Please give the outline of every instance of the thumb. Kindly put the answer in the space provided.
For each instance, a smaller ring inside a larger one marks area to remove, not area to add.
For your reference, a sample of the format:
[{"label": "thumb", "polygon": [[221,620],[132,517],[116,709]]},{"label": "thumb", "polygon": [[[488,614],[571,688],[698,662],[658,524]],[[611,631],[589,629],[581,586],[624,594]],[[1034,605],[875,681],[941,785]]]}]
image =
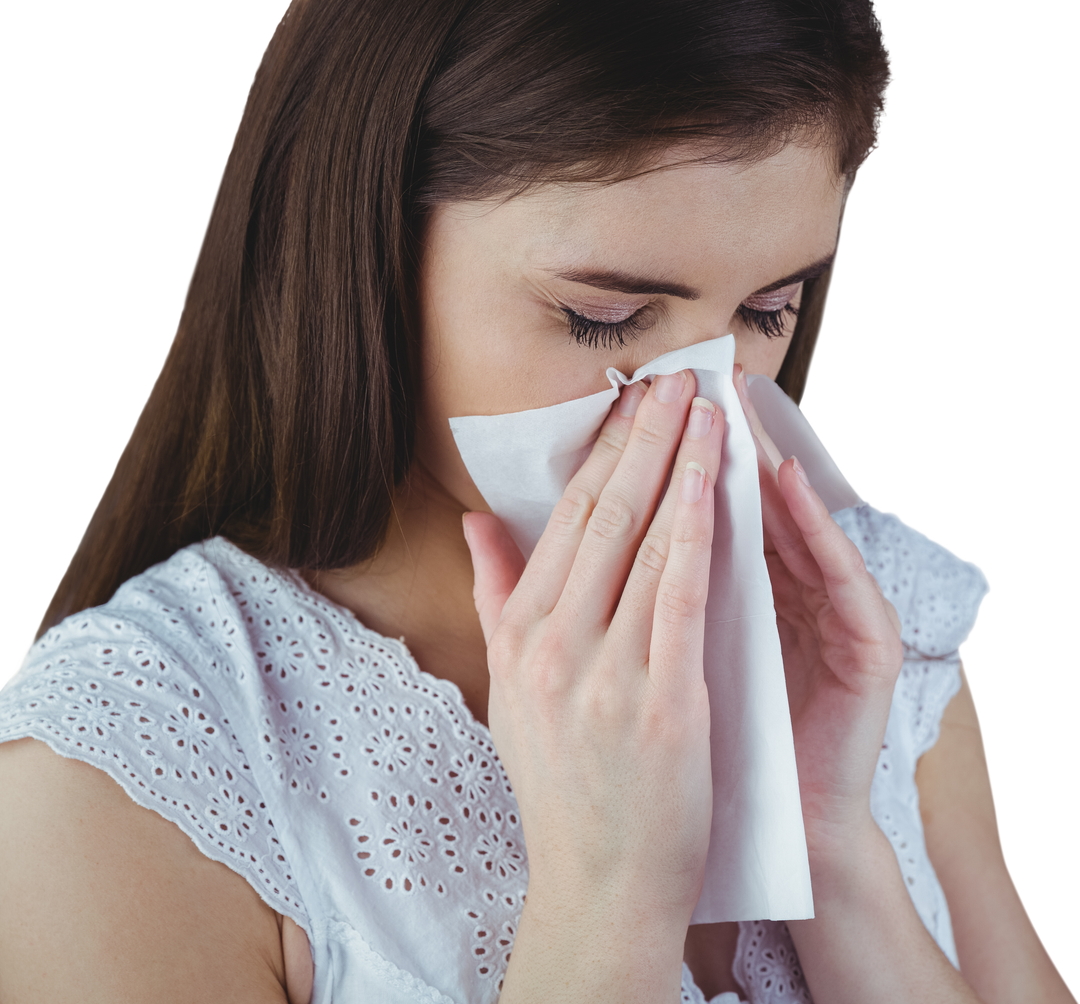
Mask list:
[{"label": "thumb", "polygon": [[492,514],[480,512],[463,513],[463,531],[471,553],[474,572],[473,596],[486,643],[490,642],[491,637],[501,617],[505,603],[516,586],[525,566],[525,560],[500,519]]}]

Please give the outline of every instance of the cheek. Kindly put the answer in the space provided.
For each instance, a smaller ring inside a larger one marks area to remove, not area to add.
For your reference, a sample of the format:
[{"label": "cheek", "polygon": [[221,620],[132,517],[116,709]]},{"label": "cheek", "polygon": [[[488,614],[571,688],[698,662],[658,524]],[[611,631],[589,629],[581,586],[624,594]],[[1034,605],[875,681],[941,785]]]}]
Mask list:
[{"label": "cheek", "polygon": [[736,331],[737,342],[735,360],[746,372],[764,374],[775,380],[781,367],[791,342],[790,336],[770,339],[756,332],[749,332],[745,338],[741,339]]}]

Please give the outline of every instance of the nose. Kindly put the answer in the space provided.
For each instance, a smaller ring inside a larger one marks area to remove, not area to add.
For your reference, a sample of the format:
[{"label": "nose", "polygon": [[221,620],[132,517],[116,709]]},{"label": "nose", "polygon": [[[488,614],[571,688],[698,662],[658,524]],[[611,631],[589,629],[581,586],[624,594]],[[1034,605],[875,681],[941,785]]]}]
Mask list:
[{"label": "nose", "polygon": [[710,328],[704,328],[687,324],[673,325],[657,337],[641,340],[625,347],[619,355],[618,361],[610,364],[627,377],[661,357],[699,343],[715,340],[731,333],[729,325],[715,325]]}]

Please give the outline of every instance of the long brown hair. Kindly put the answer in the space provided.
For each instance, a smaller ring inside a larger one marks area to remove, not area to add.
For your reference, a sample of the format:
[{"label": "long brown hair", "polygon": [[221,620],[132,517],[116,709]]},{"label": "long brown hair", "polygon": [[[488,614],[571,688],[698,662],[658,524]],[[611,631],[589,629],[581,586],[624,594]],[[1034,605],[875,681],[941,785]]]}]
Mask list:
[{"label": "long brown hair", "polygon": [[[870,0],[625,0],[617,5],[580,0],[295,0],[272,39],[255,79],[212,213],[173,346],[124,453],[45,616],[41,631],[80,609],[104,602],[122,582],[188,544],[220,533],[271,565],[316,569],[346,567],[374,554],[384,537],[394,488],[408,472],[413,440],[416,330],[411,315],[421,223],[431,205],[516,191],[548,180],[617,180],[639,171],[657,151],[683,141],[707,141],[729,158],[756,158],[809,131],[835,151],[837,171],[851,175],[872,146],[889,69]],[[824,302],[827,276],[808,284],[780,382],[795,399],[800,397]]]}]

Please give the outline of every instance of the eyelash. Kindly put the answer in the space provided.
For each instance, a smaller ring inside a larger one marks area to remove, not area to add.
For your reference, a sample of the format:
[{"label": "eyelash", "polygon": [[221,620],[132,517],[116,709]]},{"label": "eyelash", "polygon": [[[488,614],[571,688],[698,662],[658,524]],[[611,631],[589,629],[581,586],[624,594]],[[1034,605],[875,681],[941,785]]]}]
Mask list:
[{"label": "eyelash", "polygon": [[775,311],[761,311],[753,309],[741,304],[736,311],[740,318],[750,327],[755,329],[769,338],[783,337],[785,333],[786,321],[785,315],[797,317],[798,313],[798,308],[789,303]]},{"label": "eyelash", "polygon": [[578,344],[590,348],[600,348],[607,349],[624,347],[626,343],[636,337],[639,332],[651,325],[647,308],[642,308],[623,321],[612,323],[598,321],[584,316],[564,306],[562,310],[568,320],[569,333]]},{"label": "eyelash", "polygon": [[[567,318],[570,336],[580,345],[590,348],[622,348],[642,330],[648,326],[648,318],[644,316],[646,310],[639,310],[623,321],[611,323],[594,320],[578,313],[569,308],[563,307],[563,312]],[[796,318],[799,310],[790,303],[775,311],[759,311],[741,304],[737,309],[737,313],[748,326],[771,338],[781,337],[785,334],[786,314]]]}]

